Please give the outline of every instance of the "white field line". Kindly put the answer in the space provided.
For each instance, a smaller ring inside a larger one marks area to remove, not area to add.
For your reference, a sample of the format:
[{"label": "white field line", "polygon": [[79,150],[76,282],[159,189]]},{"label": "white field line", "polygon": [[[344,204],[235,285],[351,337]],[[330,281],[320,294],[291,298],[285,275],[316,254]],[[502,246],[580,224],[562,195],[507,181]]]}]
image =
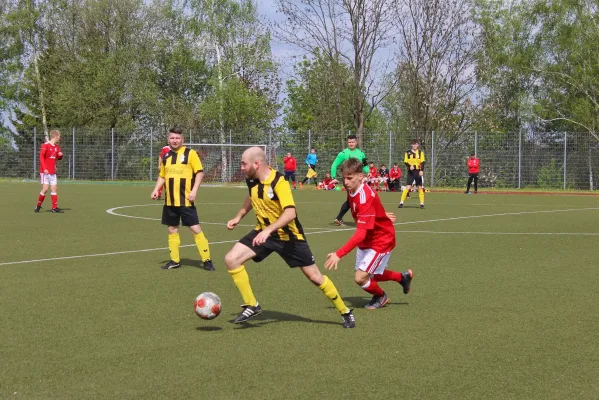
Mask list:
[{"label": "white field line", "polygon": [[[438,222],[454,220],[501,216],[530,214],[578,211],[599,210],[599,206],[592,208],[583,208],[559,210],[533,211],[525,212],[507,213],[489,214],[447,218],[430,220],[412,221],[396,223],[395,225],[402,225],[431,222]],[[166,247],[156,248],[102,253],[38,259],[34,260],[28,260],[0,263],[0,266],[21,264],[50,261],[85,258],[115,255],[167,250]],[[451,233],[464,234],[512,235],[547,235],[594,236],[599,234],[593,233],[511,233],[507,232],[503,233],[499,232],[449,232],[427,231],[396,231],[400,233],[428,233],[447,234]],[[328,229],[309,233],[309,235],[347,231],[354,230],[354,226],[349,228],[344,228]],[[230,243],[238,242],[236,240],[211,242],[211,245]],[[180,247],[188,247],[195,246],[195,244],[183,245]]]},{"label": "white field line", "polygon": [[[115,210],[123,209],[128,208],[150,206],[162,205],[162,203],[158,204],[150,204],[132,205],[116,207],[106,210],[107,213],[116,216],[136,219],[140,219],[154,221],[161,221],[161,218],[154,218],[146,217],[134,216],[118,213]],[[207,222],[200,220],[200,225],[215,225],[226,226],[226,223],[218,222]],[[222,205],[224,204],[229,205],[234,204],[238,205],[240,203],[201,203],[204,205]],[[238,224],[237,226],[244,227],[253,227],[257,224]],[[305,228],[304,226],[304,230],[317,230],[322,228]]]}]

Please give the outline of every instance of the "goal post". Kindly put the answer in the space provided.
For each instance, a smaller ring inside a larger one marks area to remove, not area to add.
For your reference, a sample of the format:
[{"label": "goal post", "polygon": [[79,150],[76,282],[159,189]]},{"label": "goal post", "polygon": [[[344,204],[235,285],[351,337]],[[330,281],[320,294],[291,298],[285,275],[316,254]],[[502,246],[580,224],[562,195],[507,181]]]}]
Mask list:
[{"label": "goal post", "polygon": [[[218,183],[239,183],[244,181],[245,177],[243,173],[240,169],[241,157],[244,151],[250,147],[261,147],[265,152],[268,162],[274,158],[274,152],[269,151],[269,146],[264,144],[232,144],[226,143],[222,144],[194,143],[190,143],[184,145],[197,151],[203,166],[204,172],[204,177],[203,182]],[[275,168],[276,166],[271,163]]]}]

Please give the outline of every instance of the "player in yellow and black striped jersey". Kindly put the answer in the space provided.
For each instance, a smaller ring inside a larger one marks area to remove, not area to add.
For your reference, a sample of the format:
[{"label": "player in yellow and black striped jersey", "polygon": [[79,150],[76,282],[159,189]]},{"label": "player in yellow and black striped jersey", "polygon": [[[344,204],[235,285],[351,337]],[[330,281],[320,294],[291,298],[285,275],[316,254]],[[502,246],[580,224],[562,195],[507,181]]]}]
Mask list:
[{"label": "player in yellow and black striped jersey", "polygon": [[161,267],[166,270],[180,267],[180,259],[179,248],[180,244],[179,229],[180,222],[185,226],[189,227],[192,232],[205,269],[211,271],[215,270],[211,260],[208,242],[204,235],[199,224],[199,220],[194,202],[197,196],[197,192],[203,178],[203,169],[201,161],[196,151],[183,146],[182,129],[174,128],[169,131],[168,140],[170,150],[162,157],[159,176],[154,190],[151,197],[157,199],[160,193],[160,189],[165,185],[165,202],[162,215],[162,224],[167,225],[169,236],[168,241],[171,258],[169,262]]},{"label": "player in yellow and black striped jersey", "polygon": [[289,267],[299,267],[306,277],[319,287],[343,317],[343,326],[352,329],[355,325],[355,319],[351,310],[345,305],[332,281],[321,273],[315,262],[297,215],[290,186],[282,174],[271,168],[266,161],[264,150],[258,147],[251,147],[242,154],[241,170],[245,173],[249,190],[242,207],[234,218],[227,222],[228,229],[234,229],[248,212],[253,208],[256,215],[257,223],[255,229],[240,239],[226,255],[225,260],[228,270],[244,301],[243,312],[232,322],[243,323],[261,313],[262,309],[254,296],[244,264],[250,259],[260,262],[274,252],[280,255]]},{"label": "player in yellow and black striped jersey", "polygon": [[419,140],[414,139],[411,145],[411,149],[405,152],[404,159],[404,164],[406,165],[408,172],[407,184],[402,193],[401,200],[397,208],[402,208],[405,200],[412,187],[412,183],[416,185],[418,189],[418,193],[420,204],[420,208],[424,208],[424,192],[422,179],[425,161],[425,155],[423,151],[419,149]]}]

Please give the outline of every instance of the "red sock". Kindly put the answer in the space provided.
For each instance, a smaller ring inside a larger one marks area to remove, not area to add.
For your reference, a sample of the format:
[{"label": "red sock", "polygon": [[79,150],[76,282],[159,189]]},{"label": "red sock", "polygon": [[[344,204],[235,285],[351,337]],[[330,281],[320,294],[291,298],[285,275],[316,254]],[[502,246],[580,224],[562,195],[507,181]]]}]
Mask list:
[{"label": "red sock", "polygon": [[45,194],[41,194],[40,192],[38,199],[37,207],[41,207],[42,204],[45,198]]},{"label": "red sock", "polygon": [[374,280],[378,282],[386,281],[390,281],[401,282],[402,280],[402,274],[399,272],[388,270],[383,270],[385,271],[381,274],[374,275]]},{"label": "red sock", "polygon": [[296,188],[296,181],[291,182],[293,183],[293,188]]},{"label": "red sock", "polygon": [[58,197],[56,193],[51,193],[52,207],[53,208],[58,208]]},{"label": "red sock", "polygon": [[377,296],[383,296],[385,292],[384,291],[378,284],[374,279],[369,279],[369,281],[365,284],[367,285],[362,286],[362,289],[371,294]]}]

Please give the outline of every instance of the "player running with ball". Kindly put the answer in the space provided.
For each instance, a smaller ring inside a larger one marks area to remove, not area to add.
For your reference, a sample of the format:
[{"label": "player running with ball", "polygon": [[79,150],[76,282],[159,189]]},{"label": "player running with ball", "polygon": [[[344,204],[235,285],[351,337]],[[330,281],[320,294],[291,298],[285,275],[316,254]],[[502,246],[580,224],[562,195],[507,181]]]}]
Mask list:
[{"label": "player running with ball", "polygon": [[327,254],[327,260],[324,265],[326,269],[337,269],[340,259],[357,247],[355,271],[355,282],[367,292],[373,295],[372,300],[364,307],[368,309],[381,308],[387,304],[389,300],[384,290],[379,286],[379,282],[388,281],[398,282],[403,288],[404,295],[409,293],[413,274],[412,270],[407,270],[402,273],[386,269],[392,250],[396,245],[394,224],[395,214],[386,212],[376,192],[364,183],[363,163],[359,159],[351,158],[342,163],[341,167],[344,183],[347,189],[351,212],[356,224],[356,231],[347,243],[335,252]]}]

